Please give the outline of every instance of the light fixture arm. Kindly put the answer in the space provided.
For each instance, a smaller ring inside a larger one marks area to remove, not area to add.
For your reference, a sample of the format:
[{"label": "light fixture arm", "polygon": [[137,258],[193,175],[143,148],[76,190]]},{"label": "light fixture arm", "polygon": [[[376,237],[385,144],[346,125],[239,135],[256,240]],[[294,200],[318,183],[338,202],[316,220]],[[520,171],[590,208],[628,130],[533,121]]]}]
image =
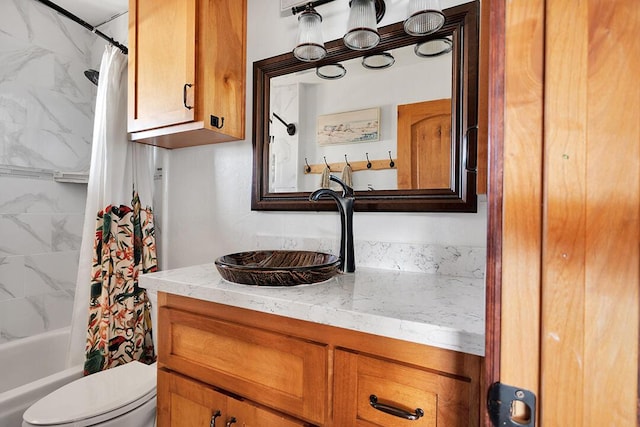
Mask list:
[{"label": "light fixture arm", "polygon": [[299,6],[292,7],[292,14],[295,15],[302,12],[308,8],[314,8],[321,5],[335,1],[333,0],[316,0],[304,4]]},{"label": "light fixture arm", "polygon": [[[321,5],[335,1],[333,0],[315,0],[299,6],[292,7],[292,14],[295,15],[302,12],[308,8],[314,8]],[[378,24],[381,21],[385,14],[386,10],[386,5],[384,0],[375,0],[376,19]],[[351,1],[349,1],[349,6],[351,6]]]}]

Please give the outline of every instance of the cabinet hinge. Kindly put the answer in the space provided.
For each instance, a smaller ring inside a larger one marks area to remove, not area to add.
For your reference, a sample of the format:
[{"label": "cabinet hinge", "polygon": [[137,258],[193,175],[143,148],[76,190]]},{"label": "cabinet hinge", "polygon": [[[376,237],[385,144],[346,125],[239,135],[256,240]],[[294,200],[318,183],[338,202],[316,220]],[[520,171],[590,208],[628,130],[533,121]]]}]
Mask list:
[{"label": "cabinet hinge", "polygon": [[530,391],[496,382],[490,388],[488,394],[487,407],[492,424],[496,427],[508,427],[512,426],[519,427],[535,427],[536,401],[536,395]]}]

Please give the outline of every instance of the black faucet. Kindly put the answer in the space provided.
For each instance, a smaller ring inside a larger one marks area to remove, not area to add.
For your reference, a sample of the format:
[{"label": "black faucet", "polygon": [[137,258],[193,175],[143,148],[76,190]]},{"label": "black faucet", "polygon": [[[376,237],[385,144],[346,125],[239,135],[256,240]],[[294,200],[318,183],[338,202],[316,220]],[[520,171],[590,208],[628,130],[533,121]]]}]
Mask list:
[{"label": "black faucet", "polygon": [[330,180],[339,184],[342,188],[342,194],[327,188],[322,188],[315,191],[309,197],[309,201],[317,201],[324,196],[328,196],[336,201],[341,218],[340,264],[340,270],[344,272],[354,272],[355,268],[353,230],[353,208],[355,199],[353,189],[335,176],[330,175]]}]

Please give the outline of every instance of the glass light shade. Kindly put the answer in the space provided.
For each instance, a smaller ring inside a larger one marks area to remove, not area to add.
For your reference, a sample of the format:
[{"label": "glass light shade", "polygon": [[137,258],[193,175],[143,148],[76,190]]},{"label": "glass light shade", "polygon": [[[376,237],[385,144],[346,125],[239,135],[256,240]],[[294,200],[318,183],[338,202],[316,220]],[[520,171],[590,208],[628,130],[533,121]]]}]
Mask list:
[{"label": "glass light shade", "polygon": [[322,17],[312,8],[308,8],[299,15],[298,20],[298,29],[297,44],[293,51],[295,57],[302,61],[309,62],[317,61],[325,57],[327,53],[324,44],[321,27]]},{"label": "glass light shade", "polygon": [[351,4],[347,31],[343,38],[344,44],[349,48],[355,50],[366,50],[374,47],[380,42],[380,36],[377,30],[376,13],[374,0],[352,0]]},{"label": "glass light shade", "polygon": [[433,33],[444,26],[445,18],[440,5],[440,0],[410,0],[408,17],[404,23],[405,32],[413,36],[421,36]]}]

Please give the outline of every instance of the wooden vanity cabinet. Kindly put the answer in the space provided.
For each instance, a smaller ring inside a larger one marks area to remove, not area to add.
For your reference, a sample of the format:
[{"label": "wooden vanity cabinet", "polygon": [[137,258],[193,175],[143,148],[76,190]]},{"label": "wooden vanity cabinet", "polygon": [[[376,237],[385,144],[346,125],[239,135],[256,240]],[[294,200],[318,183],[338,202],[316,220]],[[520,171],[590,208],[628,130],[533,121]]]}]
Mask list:
[{"label": "wooden vanity cabinet", "polygon": [[[481,357],[304,321],[159,292],[158,413],[159,426],[181,426],[179,413],[199,414],[199,419],[206,420],[218,406],[227,408],[226,413],[245,420],[258,419],[260,427],[281,426],[327,426],[331,427],[360,426],[418,426],[479,427],[479,417]],[[417,413],[418,408],[422,414],[417,420],[409,420],[401,417]],[[371,406],[371,394],[376,396],[378,409]],[[246,426],[256,425],[244,420]]]},{"label": "wooden vanity cabinet", "polygon": [[130,139],[167,148],[174,148],[245,139],[246,31],[247,0],[129,0],[128,129]]}]

